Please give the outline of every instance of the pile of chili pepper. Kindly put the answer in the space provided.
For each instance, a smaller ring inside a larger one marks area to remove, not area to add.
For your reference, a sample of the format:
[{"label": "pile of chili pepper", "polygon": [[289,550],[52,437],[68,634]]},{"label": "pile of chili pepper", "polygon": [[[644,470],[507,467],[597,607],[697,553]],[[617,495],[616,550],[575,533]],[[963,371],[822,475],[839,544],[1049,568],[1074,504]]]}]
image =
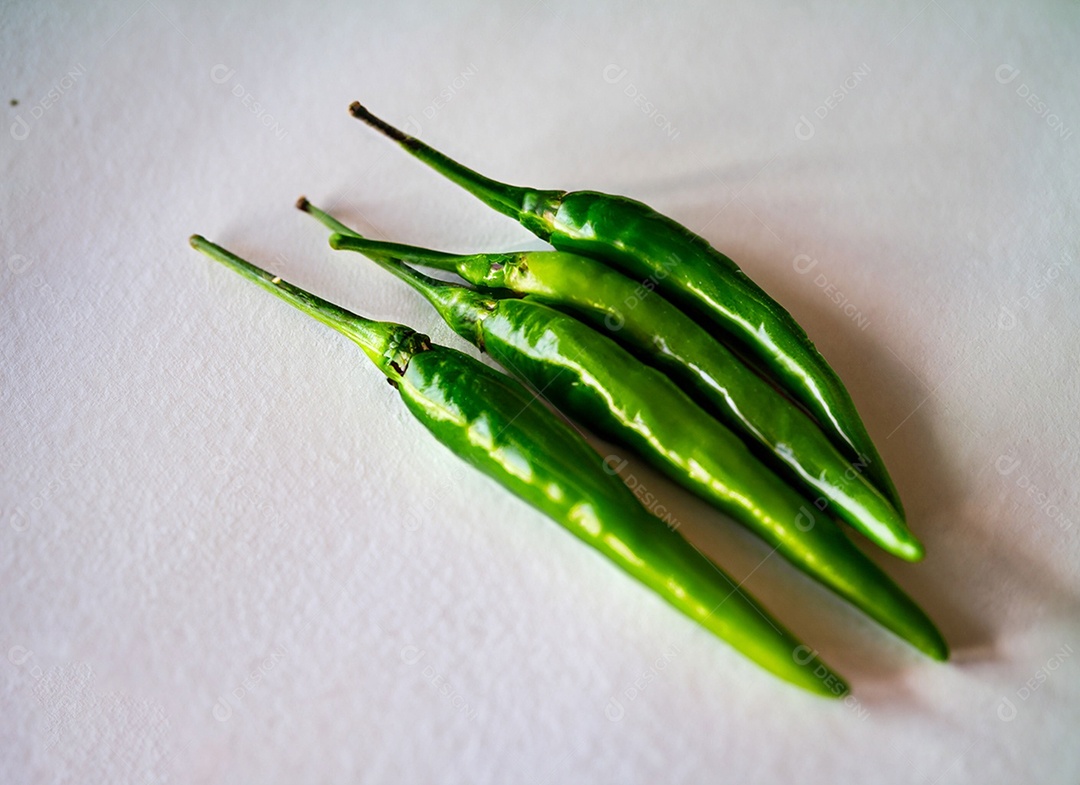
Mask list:
[{"label": "pile of chili pepper", "polygon": [[[460,255],[368,239],[303,198],[296,205],[329,228],[331,247],[362,254],[418,291],[452,329],[509,371],[513,379],[458,351],[438,346],[405,325],[369,320],[307,293],[196,235],[190,242],[198,249],[356,342],[397,390],[407,409],[451,451],[572,532],[679,610],[776,675],[822,696],[846,695],[848,686],[718,566],[646,508],[581,435],[575,422],[620,445],[763,538],[780,555],[930,657],[947,660],[948,645],[929,617],[841,530],[840,520],[895,557],[918,562],[925,550],[907,526],[898,494],[844,386],[792,316],[703,238],[638,201],[597,192],[540,190],[494,182],[400,131],[354,103],[349,111],[438,172],[550,243],[557,250]],[[461,283],[433,279],[414,267],[455,273]],[[569,423],[543,405],[541,398],[553,404]]]}]

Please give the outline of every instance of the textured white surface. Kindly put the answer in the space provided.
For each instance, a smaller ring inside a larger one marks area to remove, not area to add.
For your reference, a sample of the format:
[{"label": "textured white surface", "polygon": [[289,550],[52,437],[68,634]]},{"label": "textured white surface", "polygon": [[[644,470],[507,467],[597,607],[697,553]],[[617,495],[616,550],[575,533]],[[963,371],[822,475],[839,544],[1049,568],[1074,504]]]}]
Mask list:
[{"label": "textured white surface", "polygon": [[[1080,15],[1075,4],[914,2],[854,10],[847,4],[687,3],[670,10],[620,3],[318,4],[128,2],[116,5],[5,3],[0,43],[5,127],[0,148],[4,234],[0,244],[0,577],[4,601],[0,615],[0,782],[706,782],[1075,783],[1080,777],[1080,607],[1077,392],[1080,177]],[[931,555],[918,567],[880,560],[940,622],[957,655],[948,666],[928,662],[789,569],[730,523],[640,467],[630,469],[673,508],[687,531],[853,682],[857,703],[827,703],[777,682],[637,587],[538,514],[457,463],[414,422],[354,346],[188,249],[185,238],[198,230],[346,307],[409,323],[462,347],[417,296],[370,265],[332,255],[322,230],[290,206],[301,192],[371,232],[451,250],[538,247],[537,240],[413,161],[345,113],[354,98],[490,175],[542,187],[593,188],[633,195],[676,217],[728,252],[803,323],[854,393]]]}]

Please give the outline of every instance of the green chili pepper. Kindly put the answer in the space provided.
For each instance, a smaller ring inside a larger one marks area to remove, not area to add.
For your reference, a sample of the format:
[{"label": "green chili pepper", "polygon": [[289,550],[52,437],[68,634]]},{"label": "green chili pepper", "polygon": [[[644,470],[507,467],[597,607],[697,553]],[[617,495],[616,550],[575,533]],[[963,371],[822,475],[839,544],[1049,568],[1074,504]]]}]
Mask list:
[{"label": "green chili pepper", "polygon": [[913,562],[922,558],[923,548],[888,501],[852,467],[803,411],[774,389],[685,314],[656,293],[595,260],[558,252],[537,251],[502,254],[453,255],[410,246],[367,240],[303,198],[297,204],[332,230],[346,235],[334,247],[394,258],[459,274],[465,280],[486,290],[509,290],[566,311],[611,334],[632,349],[642,353],[674,379],[692,390],[732,429],[764,446],[806,493],[816,494],[823,504],[827,502],[844,520],[889,552]]},{"label": "green chili pepper", "polygon": [[483,176],[386,123],[355,101],[349,109],[353,115],[400,144],[405,150],[498,211],[513,218],[558,249],[595,257],[639,280],[648,280],[689,314],[716,327],[752,357],[820,422],[836,445],[847,452],[903,517],[902,503],[847,390],[792,316],[749,278],[729,259],[687,228],[636,200],[590,191],[537,190],[498,182]]},{"label": "green chili pepper", "polygon": [[429,339],[402,325],[365,319],[293,286],[197,235],[193,237],[192,246],[356,342],[397,390],[409,411],[441,442],[454,453],[569,530],[679,610],[781,678],[822,696],[839,697],[847,693],[848,685],[751,599],[733,580],[677,533],[645,510],[619,478],[604,471],[598,455],[576,433],[512,379],[455,350],[430,344]]},{"label": "green chili pepper", "polygon": [[[373,254],[369,258],[411,285],[430,302],[450,327],[553,402],[560,410],[609,439],[635,450],[668,476],[753,530],[796,566],[821,581],[889,629],[935,659],[947,659],[947,644],[926,614],[842,533],[837,525],[757,460],[738,437],[699,407],[664,374],[638,361],[617,343],[574,318],[528,297],[494,299],[465,287],[428,278],[391,257]],[[350,237],[335,233],[330,245],[341,248]]]}]

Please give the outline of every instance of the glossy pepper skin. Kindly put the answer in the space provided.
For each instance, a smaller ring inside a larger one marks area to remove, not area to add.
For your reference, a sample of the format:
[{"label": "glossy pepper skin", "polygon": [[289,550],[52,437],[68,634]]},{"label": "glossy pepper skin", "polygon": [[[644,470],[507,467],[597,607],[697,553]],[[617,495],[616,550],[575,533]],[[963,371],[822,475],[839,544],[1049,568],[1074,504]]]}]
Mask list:
[{"label": "glossy pepper skin", "polygon": [[402,325],[364,319],[297,288],[196,235],[191,241],[194,247],[355,341],[398,391],[406,407],[444,446],[558,523],[698,623],[777,676],[819,695],[839,698],[849,690],[844,681],[804,647],[729,577],[672,529],[646,511],[618,477],[605,472],[598,456],[572,429],[543,406],[517,382],[458,351],[430,344],[429,339]]},{"label": "glossy pepper skin", "polygon": [[638,201],[593,191],[540,190],[509,185],[486,178],[379,119],[355,101],[349,112],[399,143],[405,150],[497,210],[513,218],[558,249],[600,259],[639,281],[652,281],[661,292],[690,315],[718,331],[754,359],[793,397],[817,419],[837,446],[846,453],[888,499],[902,517],[904,512],[898,493],[844,385],[791,315],[750,279],[727,257],[687,228]]},{"label": "glossy pepper skin", "polygon": [[[574,318],[529,298],[492,299],[465,287],[434,280],[389,257],[372,254],[371,259],[413,286],[433,305],[449,326],[543,395],[566,414],[608,439],[631,448],[668,476],[757,533],[790,562],[935,659],[948,659],[948,645],[927,615],[842,533],[836,524],[758,461],[738,437],[699,407],[664,374],[638,361],[617,343]],[[349,237],[335,233],[330,244],[338,246]]]},{"label": "glossy pepper skin", "polygon": [[715,412],[726,426],[767,448],[803,491],[827,502],[839,516],[888,552],[913,562],[922,558],[923,548],[888,501],[842,455],[803,411],[775,390],[685,314],[656,293],[593,259],[568,257],[567,253],[538,251],[501,254],[456,255],[364,238],[303,198],[297,205],[343,236],[335,241],[335,248],[380,255],[455,273],[484,290],[511,291],[563,310],[608,333],[633,350],[640,353]]}]

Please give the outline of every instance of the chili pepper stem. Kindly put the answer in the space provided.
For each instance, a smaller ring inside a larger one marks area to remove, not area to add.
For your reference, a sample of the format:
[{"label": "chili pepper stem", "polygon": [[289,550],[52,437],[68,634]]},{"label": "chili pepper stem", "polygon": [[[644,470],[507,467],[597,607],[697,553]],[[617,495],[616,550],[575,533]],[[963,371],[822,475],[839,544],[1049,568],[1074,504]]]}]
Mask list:
[{"label": "chili pepper stem", "polygon": [[354,251],[370,257],[381,256],[412,265],[417,265],[457,274],[468,282],[483,289],[489,285],[509,263],[523,255],[519,253],[458,255],[414,247],[409,245],[372,240],[354,233],[347,235],[338,235],[334,249]]},{"label": "chili pepper stem", "polygon": [[[475,325],[486,298],[471,290],[461,286],[447,283],[429,277],[404,265],[392,254],[397,250],[407,253],[413,250],[408,246],[389,243],[380,244],[381,252],[366,253],[363,247],[352,249],[349,244],[355,242],[363,246],[367,239],[342,223],[325,211],[312,204],[302,195],[296,202],[296,208],[309,214],[333,232],[329,241],[334,250],[348,249],[362,252],[379,265],[412,286],[433,304],[440,314],[456,332],[470,340],[476,331]],[[453,255],[432,251],[423,255],[432,263],[458,258]]]},{"label": "chili pepper stem", "polygon": [[189,241],[192,247],[225,266],[354,341],[391,381],[399,381],[410,356],[408,351],[402,352],[404,339],[414,331],[400,325],[370,320],[355,314],[318,297],[243,259],[199,235],[192,235]]},{"label": "chili pepper stem", "polygon": [[537,216],[538,220],[533,220],[533,214],[542,212],[544,205],[556,201],[563,191],[541,191],[500,182],[489,178],[459,163],[415,138],[408,135],[373,114],[357,101],[350,105],[349,110],[352,115],[399,144],[409,153],[441,174],[462,187],[489,206],[508,216],[525,223],[533,231],[550,233],[550,224]]},{"label": "chili pepper stem", "polygon": [[[460,285],[437,280],[412,269],[393,256],[385,253],[364,253],[375,263],[411,286],[427,299],[454,331],[471,341],[478,335],[477,323],[490,308],[490,299],[473,290]],[[330,236],[330,245],[336,250],[346,249],[355,236],[336,233]]]},{"label": "chili pepper stem", "polygon": [[301,195],[296,204],[297,208],[313,217],[333,233],[342,236],[335,248],[352,250],[363,253],[369,248],[374,253],[428,266],[447,271],[455,271],[454,263],[469,257],[395,243],[370,239],[347,226],[327,212],[314,205],[305,197]]},{"label": "chili pepper stem", "polygon": [[359,234],[342,223],[325,211],[310,203],[306,196],[300,196],[296,203],[297,209],[307,213],[313,217],[333,232],[348,235],[360,236]]}]

